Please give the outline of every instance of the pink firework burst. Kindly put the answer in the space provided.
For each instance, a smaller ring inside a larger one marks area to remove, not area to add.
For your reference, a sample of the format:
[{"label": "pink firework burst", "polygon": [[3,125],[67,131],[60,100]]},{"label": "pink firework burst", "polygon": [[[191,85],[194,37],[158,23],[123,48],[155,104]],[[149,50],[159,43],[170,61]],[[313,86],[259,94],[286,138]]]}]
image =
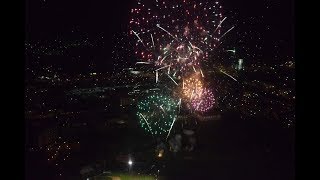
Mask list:
[{"label": "pink firework burst", "polygon": [[198,98],[196,98],[192,99],[191,104],[192,109],[194,109],[196,111],[205,112],[212,108],[213,107],[215,103],[215,99],[212,91],[209,89],[204,88],[202,91],[201,96]]}]

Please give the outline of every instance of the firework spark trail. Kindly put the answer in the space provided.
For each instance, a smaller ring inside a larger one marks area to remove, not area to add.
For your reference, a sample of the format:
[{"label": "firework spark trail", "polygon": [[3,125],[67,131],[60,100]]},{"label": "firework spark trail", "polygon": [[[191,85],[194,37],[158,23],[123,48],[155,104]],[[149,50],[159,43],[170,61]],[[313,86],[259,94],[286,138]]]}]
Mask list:
[{"label": "firework spark trail", "polygon": [[162,106],[162,105],[159,106],[163,112],[164,113],[166,113],[163,107]]},{"label": "firework spark trail", "polygon": [[177,82],[168,74],[166,75],[178,86]]},{"label": "firework spark trail", "polygon": [[204,75],[201,69],[200,70],[202,77],[204,77]]},{"label": "firework spark trail", "polygon": [[156,84],[158,81],[158,71],[156,71]]},{"label": "firework spark trail", "polygon": [[203,51],[201,49],[191,44],[191,42],[188,43],[191,45],[192,49],[197,49],[201,51],[202,53]]},{"label": "firework spark trail", "polygon": [[191,46],[193,49],[193,46],[189,40],[190,47]]},{"label": "firework spark trail", "polygon": [[189,57],[189,59],[193,52],[194,54],[194,52],[198,55],[199,55],[197,51],[193,50],[195,49],[200,50],[202,53],[203,51],[201,49],[191,44],[191,42],[189,42],[190,45],[192,49],[192,51],[190,51],[191,50],[189,46],[188,48],[189,50],[190,52]]},{"label": "firework spark trail", "polygon": [[225,100],[227,96],[226,96],[221,100],[224,101]]},{"label": "firework spark trail", "polygon": [[162,59],[160,62],[162,65],[163,60],[165,60],[167,56],[166,56],[163,58]]},{"label": "firework spark trail", "polygon": [[226,50],[226,52],[232,52],[234,55],[236,51],[235,48],[233,49]]},{"label": "firework spark trail", "polygon": [[166,139],[167,140],[170,134],[172,128],[175,122],[176,118],[175,117],[172,123],[167,136]]},{"label": "firework spark trail", "polygon": [[152,64],[149,62],[136,62],[136,64]]},{"label": "firework spark trail", "polygon": [[193,65],[193,69],[195,73],[197,72],[194,66]]},{"label": "firework spark trail", "polygon": [[184,80],[183,78],[183,83],[182,84],[184,90],[184,83],[185,85]]},{"label": "firework spark trail", "polygon": [[142,117],[146,123],[150,131],[151,132],[152,132],[151,128],[149,124],[145,118],[141,113],[139,113]]},{"label": "firework spark trail", "polygon": [[153,48],[155,48],[154,42],[152,34],[150,34],[152,40]]},{"label": "firework spark trail", "polygon": [[151,89],[147,89],[150,91],[161,90],[158,88],[149,88]]},{"label": "firework spark trail", "polygon": [[234,80],[238,82],[237,79],[236,79],[230,75],[225,72],[221,70],[219,71],[221,72]]},{"label": "firework spark trail", "polygon": [[181,105],[181,98],[180,98],[178,103],[179,107],[179,111],[180,113]]},{"label": "firework spark trail", "polygon": [[159,68],[154,71],[157,71],[163,69],[171,65],[166,65],[168,66],[164,66]]},{"label": "firework spark trail", "polygon": [[[224,41],[220,41],[220,42],[217,46],[217,47],[221,45],[223,42]],[[218,40],[219,42],[219,39]]]},{"label": "firework spark trail", "polygon": [[173,75],[175,78],[175,76],[177,72],[176,70]]},{"label": "firework spark trail", "polygon": [[178,37],[173,36],[170,32],[161,27],[160,24],[157,24],[156,26],[164,31],[174,38],[175,40],[180,41],[176,38]]},{"label": "firework spark trail", "polygon": [[227,17],[225,17],[218,25],[216,29],[213,31],[216,32],[216,31],[220,26],[221,28],[221,25]]},{"label": "firework spark trail", "polygon": [[201,51],[199,52],[203,52],[203,50],[198,47],[194,46],[196,50],[197,49]]},{"label": "firework spark trail", "polygon": [[136,35],[139,40],[143,45],[144,46],[146,47],[142,40],[135,31],[132,30],[132,32]]},{"label": "firework spark trail", "polygon": [[231,28],[222,35],[219,39],[219,42],[222,37],[223,37],[234,28],[234,26]]}]

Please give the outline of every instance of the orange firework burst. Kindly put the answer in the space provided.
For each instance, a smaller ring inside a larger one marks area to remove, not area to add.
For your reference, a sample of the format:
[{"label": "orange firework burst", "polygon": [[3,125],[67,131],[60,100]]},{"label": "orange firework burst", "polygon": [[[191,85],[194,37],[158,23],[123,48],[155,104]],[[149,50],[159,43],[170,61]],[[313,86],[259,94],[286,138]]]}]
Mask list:
[{"label": "orange firework burst", "polygon": [[184,98],[189,101],[193,99],[197,99],[201,97],[203,89],[203,82],[201,81],[201,77],[199,73],[195,73],[188,78],[184,80],[183,79],[182,88],[182,93]]}]

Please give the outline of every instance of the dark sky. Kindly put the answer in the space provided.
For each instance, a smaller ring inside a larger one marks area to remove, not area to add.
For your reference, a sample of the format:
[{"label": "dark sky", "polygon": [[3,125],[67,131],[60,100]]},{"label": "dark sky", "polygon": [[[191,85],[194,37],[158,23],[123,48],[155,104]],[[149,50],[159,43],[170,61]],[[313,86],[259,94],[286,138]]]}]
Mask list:
[{"label": "dark sky", "polygon": [[[103,32],[107,34],[117,31],[128,22],[127,15],[134,0],[119,0],[115,1],[89,0],[26,0],[26,17],[27,37],[34,38],[39,38],[54,35],[58,33],[66,33],[71,30],[76,29],[90,33],[99,33]],[[291,38],[290,32],[293,26],[293,0],[227,0],[220,0],[226,12],[231,10],[238,11],[240,16],[247,17],[264,15],[266,21],[279,34],[277,35],[285,40],[289,40]]]},{"label": "dark sky", "polygon": [[32,39],[43,38],[50,38],[47,36],[54,36],[57,34],[66,35],[73,30],[74,31],[80,31],[85,34],[103,33],[107,35],[120,30],[121,26],[127,22],[127,15],[129,11],[129,5],[132,0],[128,0],[123,4],[123,0],[110,2],[109,1],[87,0],[67,0],[69,1],[61,0],[27,0],[26,11],[27,12],[26,19],[27,37]]},{"label": "dark sky", "polygon": [[[112,43],[112,38],[115,33],[126,30],[126,24],[128,24],[128,15],[135,0],[118,0],[114,1],[104,0],[26,0],[26,38],[33,41],[42,40],[52,40],[57,38],[57,36],[67,40],[71,38],[77,39],[81,36],[92,37],[99,37],[103,36],[107,49],[111,49]],[[293,0],[219,0],[225,12],[237,12],[237,19],[241,21],[249,21],[250,17],[254,17],[258,19],[258,23],[254,26],[241,26],[241,31],[248,31],[250,30],[257,31],[262,35],[266,45],[264,51],[266,56],[278,50],[273,46],[278,43],[285,47],[282,53],[293,56],[293,27],[294,11]],[[255,46],[254,42],[251,46]]]}]

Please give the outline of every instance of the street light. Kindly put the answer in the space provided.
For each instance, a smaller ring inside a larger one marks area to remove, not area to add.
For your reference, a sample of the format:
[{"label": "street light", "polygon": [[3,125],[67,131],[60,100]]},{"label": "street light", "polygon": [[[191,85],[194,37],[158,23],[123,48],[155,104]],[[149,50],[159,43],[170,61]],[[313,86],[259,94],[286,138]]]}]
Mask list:
[{"label": "street light", "polygon": [[158,156],[160,159],[163,155],[164,151],[165,150],[161,149],[158,154]]},{"label": "street light", "polygon": [[133,163],[131,159],[129,159],[128,164],[131,166]]},{"label": "street light", "polygon": [[131,171],[131,167],[133,163],[131,159],[130,158],[128,162],[129,168],[129,173]]}]

